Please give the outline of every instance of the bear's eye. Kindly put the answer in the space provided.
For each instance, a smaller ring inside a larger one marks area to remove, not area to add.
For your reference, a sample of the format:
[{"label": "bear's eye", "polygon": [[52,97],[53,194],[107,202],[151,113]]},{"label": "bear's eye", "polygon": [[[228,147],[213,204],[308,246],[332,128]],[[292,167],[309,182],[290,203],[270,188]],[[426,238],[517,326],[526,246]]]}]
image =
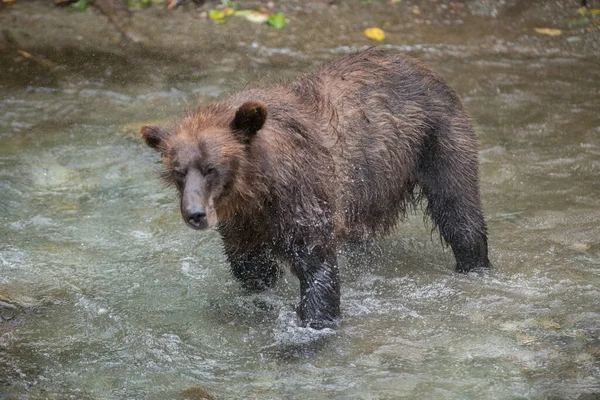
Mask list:
[{"label": "bear's eye", "polygon": [[204,172],[205,177],[206,176],[214,174],[216,172],[216,168],[212,167],[207,167]]}]

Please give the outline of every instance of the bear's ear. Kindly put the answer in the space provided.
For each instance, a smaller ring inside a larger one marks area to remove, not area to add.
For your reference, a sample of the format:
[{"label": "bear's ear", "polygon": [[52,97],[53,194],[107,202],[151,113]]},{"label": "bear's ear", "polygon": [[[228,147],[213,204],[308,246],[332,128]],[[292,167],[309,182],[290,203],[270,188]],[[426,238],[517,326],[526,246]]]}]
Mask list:
[{"label": "bear's ear", "polygon": [[259,102],[253,101],[249,101],[239,107],[231,124],[233,130],[244,135],[248,139],[256,134],[263,126],[267,117],[267,110],[265,105]]},{"label": "bear's ear", "polygon": [[171,129],[162,128],[155,126],[143,126],[141,129],[140,134],[150,148],[151,147],[157,151],[161,151],[161,144],[165,139],[173,134],[173,130]]}]

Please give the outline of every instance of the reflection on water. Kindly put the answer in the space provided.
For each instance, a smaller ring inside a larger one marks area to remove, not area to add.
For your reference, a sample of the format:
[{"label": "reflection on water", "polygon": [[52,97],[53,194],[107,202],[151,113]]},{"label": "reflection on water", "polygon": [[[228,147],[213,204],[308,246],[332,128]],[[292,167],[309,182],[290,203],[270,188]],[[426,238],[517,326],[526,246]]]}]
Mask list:
[{"label": "reflection on water", "polygon": [[[338,329],[319,331],[299,327],[293,310],[298,284],[288,273],[276,289],[257,295],[245,295],[230,276],[215,232],[199,233],[186,229],[180,220],[174,193],[159,182],[157,157],[136,138],[140,122],[168,123],[199,97],[211,99],[237,87],[235,56],[190,81],[172,78],[174,71],[157,71],[147,84],[76,80],[50,87],[18,87],[0,89],[0,206],[2,222],[0,233],[0,398],[176,398],[181,393],[209,393],[221,399],[342,398],[387,399],[398,398],[569,398],[600,393],[600,188],[600,108],[598,59],[551,57],[528,59],[519,54],[485,52],[475,49],[424,45],[405,49],[438,68],[457,89],[477,123],[482,139],[482,190],[489,226],[493,272],[485,277],[455,274],[451,255],[423,225],[421,214],[414,215],[390,237],[380,241],[370,255],[355,260],[342,255],[344,321]],[[251,56],[297,58],[294,69],[305,69],[310,58],[321,59],[349,50],[338,48],[308,53],[248,46]],[[280,66],[282,77],[297,72]]]}]

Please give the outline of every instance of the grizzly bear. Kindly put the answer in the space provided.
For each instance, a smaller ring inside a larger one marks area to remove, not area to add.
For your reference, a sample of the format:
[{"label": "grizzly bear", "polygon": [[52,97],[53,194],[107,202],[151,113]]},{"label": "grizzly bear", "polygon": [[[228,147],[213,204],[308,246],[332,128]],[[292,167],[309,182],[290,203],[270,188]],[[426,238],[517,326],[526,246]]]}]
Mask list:
[{"label": "grizzly bear", "polygon": [[249,290],[260,290],[272,286],[280,275],[278,260],[288,263],[300,282],[300,303],[297,310],[303,325],[318,328],[334,325],[340,316],[340,283],[336,252],[345,244],[360,242],[391,230],[410,205],[414,205],[424,196],[427,200],[426,211],[455,255],[457,271],[485,270],[489,267],[486,230],[480,199],[478,164],[478,144],[472,123],[457,95],[434,70],[407,55],[370,48],[323,65],[319,70],[292,83],[242,91],[221,102],[201,106],[173,127],[166,129],[145,125],[140,132],[147,144],[162,154],[166,180],[179,190],[181,215],[188,226],[198,230],[215,227],[220,234],[233,275]]}]

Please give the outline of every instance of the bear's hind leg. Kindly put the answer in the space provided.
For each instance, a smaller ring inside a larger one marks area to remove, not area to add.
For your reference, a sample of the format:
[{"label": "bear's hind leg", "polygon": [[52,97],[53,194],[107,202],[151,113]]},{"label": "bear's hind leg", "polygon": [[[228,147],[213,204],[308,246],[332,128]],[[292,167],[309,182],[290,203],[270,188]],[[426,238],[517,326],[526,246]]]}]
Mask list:
[{"label": "bear's hind leg", "polygon": [[281,274],[280,269],[275,260],[265,251],[254,251],[256,252],[238,255],[228,255],[232,273],[235,278],[240,281],[245,290],[251,292],[259,292],[273,286],[276,282]]},{"label": "bear's hind leg", "polygon": [[457,263],[455,268],[461,272],[476,270],[485,270],[491,266],[488,259],[487,232],[480,199],[477,144],[474,133],[470,127],[464,127],[460,132],[456,122],[454,132],[443,131],[434,133],[425,141],[419,166],[418,180],[422,190],[428,201],[427,211],[438,228],[444,241],[451,246]]}]

